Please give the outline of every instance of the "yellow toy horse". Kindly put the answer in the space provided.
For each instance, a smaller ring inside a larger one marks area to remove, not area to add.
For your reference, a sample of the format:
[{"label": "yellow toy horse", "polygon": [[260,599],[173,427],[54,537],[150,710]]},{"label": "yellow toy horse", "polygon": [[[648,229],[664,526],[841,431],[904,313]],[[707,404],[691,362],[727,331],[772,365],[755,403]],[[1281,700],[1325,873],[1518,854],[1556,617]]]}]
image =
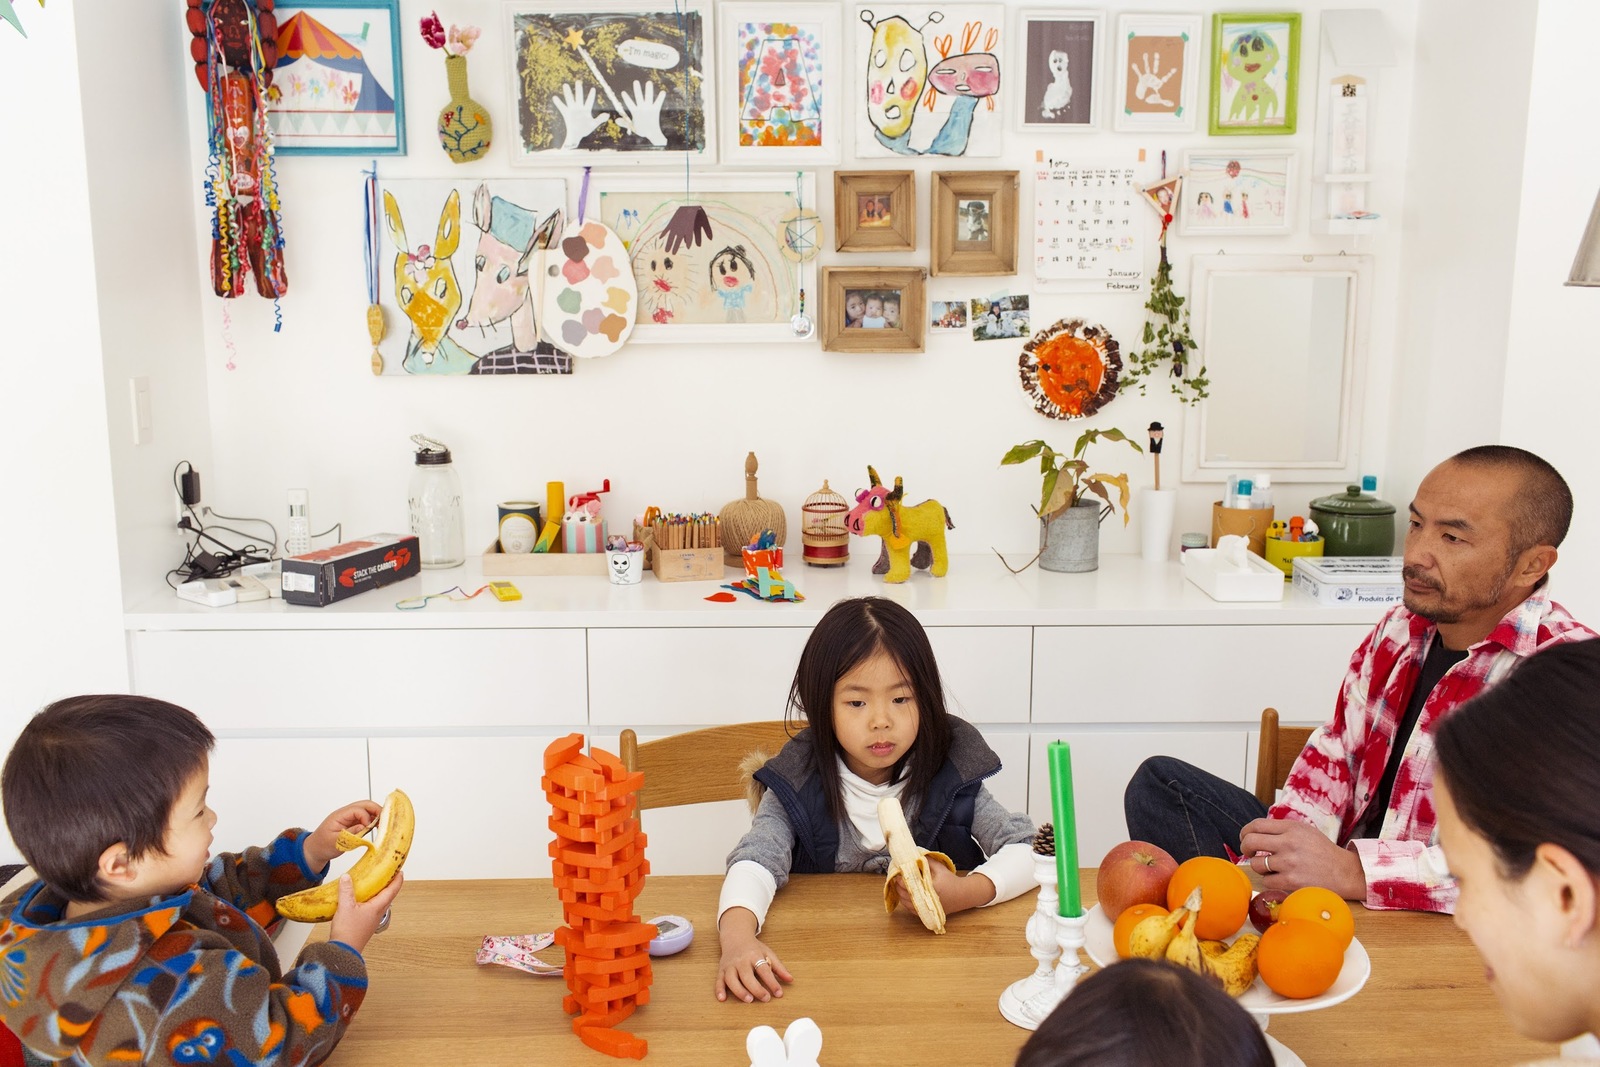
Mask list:
[{"label": "yellow toy horse", "polygon": [[873,569],[874,573],[885,573],[885,582],[895,584],[906,582],[913,566],[927,568],[934,577],[944,577],[948,568],[945,529],[954,527],[945,508],[932,498],[909,508],[903,504],[903,480],[897,476],[893,491],[885,489],[874,467],[868,466],[871,488],[859,490],[856,495],[857,504],[846,516],[845,524],[850,533],[859,536],[880,536],[883,540],[883,554]]}]

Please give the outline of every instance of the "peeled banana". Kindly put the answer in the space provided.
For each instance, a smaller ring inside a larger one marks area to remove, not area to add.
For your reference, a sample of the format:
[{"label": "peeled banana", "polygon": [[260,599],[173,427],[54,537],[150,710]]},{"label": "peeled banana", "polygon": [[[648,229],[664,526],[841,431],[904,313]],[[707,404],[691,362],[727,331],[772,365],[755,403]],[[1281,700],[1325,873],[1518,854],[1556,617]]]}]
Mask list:
[{"label": "peeled banana", "polygon": [[1194,916],[1196,920],[1183,923],[1166,947],[1164,955],[1167,960],[1205,976],[1204,958],[1195,931],[1201,904],[1201,890],[1197,887],[1191,893],[1182,910]]},{"label": "peeled banana", "polygon": [[[403,791],[396,789],[385,800],[377,825],[377,844],[344,830],[340,833],[336,842],[342,852],[359,847],[368,850],[348,871],[353,883],[356,899],[361,902],[369,899],[388,885],[405,861],[414,832],[414,810],[411,802]],[[335,880],[278,899],[275,905],[278,913],[288,919],[305,922],[329,921],[337,911],[339,886]]]},{"label": "peeled banana", "polygon": [[1198,889],[1189,898],[1185,906],[1173,909],[1170,913],[1146,917],[1134,926],[1129,937],[1129,947],[1133,957],[1158,959],[1165,958],[1169,947],[1176,938],[1184,921],[1193,912],[1198,912]]},{"label": "peeled banana", "polygon": [[878,816],[890,852],[890,864],[885,885],[886,911],[892,913],[899,902],[899,896],[894,887],[894,880],[899,877],[904,879],[918,915],[925,926],[936,934],[945,933],[945,914],[941,900],[935,890],[928,861],[930,857],[941,862],[953,872],[957,869],[952,860],[945,854],[924,849],[917,844],[905,820],[902,808],[896,797],[886,797],[878,804]]}]

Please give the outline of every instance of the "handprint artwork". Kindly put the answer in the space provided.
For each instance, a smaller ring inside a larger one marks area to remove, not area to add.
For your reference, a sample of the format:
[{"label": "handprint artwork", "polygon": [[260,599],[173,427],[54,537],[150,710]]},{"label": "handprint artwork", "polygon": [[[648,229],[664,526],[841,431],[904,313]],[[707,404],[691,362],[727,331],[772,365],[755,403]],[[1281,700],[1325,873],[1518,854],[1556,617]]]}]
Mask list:
[{"label": "handprint artwork", "polygon": [[679,10],[646,11],[518,12],[513,14],[514,88],[518,126],[517,155],[528,161],[548,153],[639,152],[704,152],[710,140],[707,101],[710,97],[704,14],[692,3]]},{"label": "handprint artwork", "polygon": [[[1170,113],[1179,106],[1178,93],[1174,91],[1164,96],[1167,84],[1182,73],[1183,42],[1179,39],[1137,38],[1130,42],[1129,52],[1131,61],[1127,75],[1127,97],[1123,103],[1130,112]],[[1180,76],[1177,84],[1183,84]]]}]

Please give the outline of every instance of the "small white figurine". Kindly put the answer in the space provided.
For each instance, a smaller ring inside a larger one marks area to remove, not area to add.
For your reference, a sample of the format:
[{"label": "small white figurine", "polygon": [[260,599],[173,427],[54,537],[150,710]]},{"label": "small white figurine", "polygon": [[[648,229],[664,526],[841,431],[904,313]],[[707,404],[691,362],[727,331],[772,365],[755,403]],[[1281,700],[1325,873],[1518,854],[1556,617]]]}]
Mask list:
[{"label": "small white figurine", "polygon": [[821,1029],[807,1016],[792,1021],[781,1038],[776,1030],[769,1026],[764,1025],[753,1028],[747,1038],[747,1052],[751,1059],[751,1067],[817,1067],[822,1045]]}]

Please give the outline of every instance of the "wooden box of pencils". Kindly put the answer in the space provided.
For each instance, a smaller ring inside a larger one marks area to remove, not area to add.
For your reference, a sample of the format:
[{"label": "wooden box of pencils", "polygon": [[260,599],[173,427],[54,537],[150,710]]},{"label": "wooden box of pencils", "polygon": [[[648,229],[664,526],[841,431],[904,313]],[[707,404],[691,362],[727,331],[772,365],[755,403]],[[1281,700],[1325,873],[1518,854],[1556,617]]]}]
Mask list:
[{"label": "wooden box of pencils", "polygon": [[724,563],[720,524],[716,516],[711,514],[674,515],[661,517],[651,524],[651,566],[659,580],[665,582],[707,580],[718,580],[723,577]]}]

